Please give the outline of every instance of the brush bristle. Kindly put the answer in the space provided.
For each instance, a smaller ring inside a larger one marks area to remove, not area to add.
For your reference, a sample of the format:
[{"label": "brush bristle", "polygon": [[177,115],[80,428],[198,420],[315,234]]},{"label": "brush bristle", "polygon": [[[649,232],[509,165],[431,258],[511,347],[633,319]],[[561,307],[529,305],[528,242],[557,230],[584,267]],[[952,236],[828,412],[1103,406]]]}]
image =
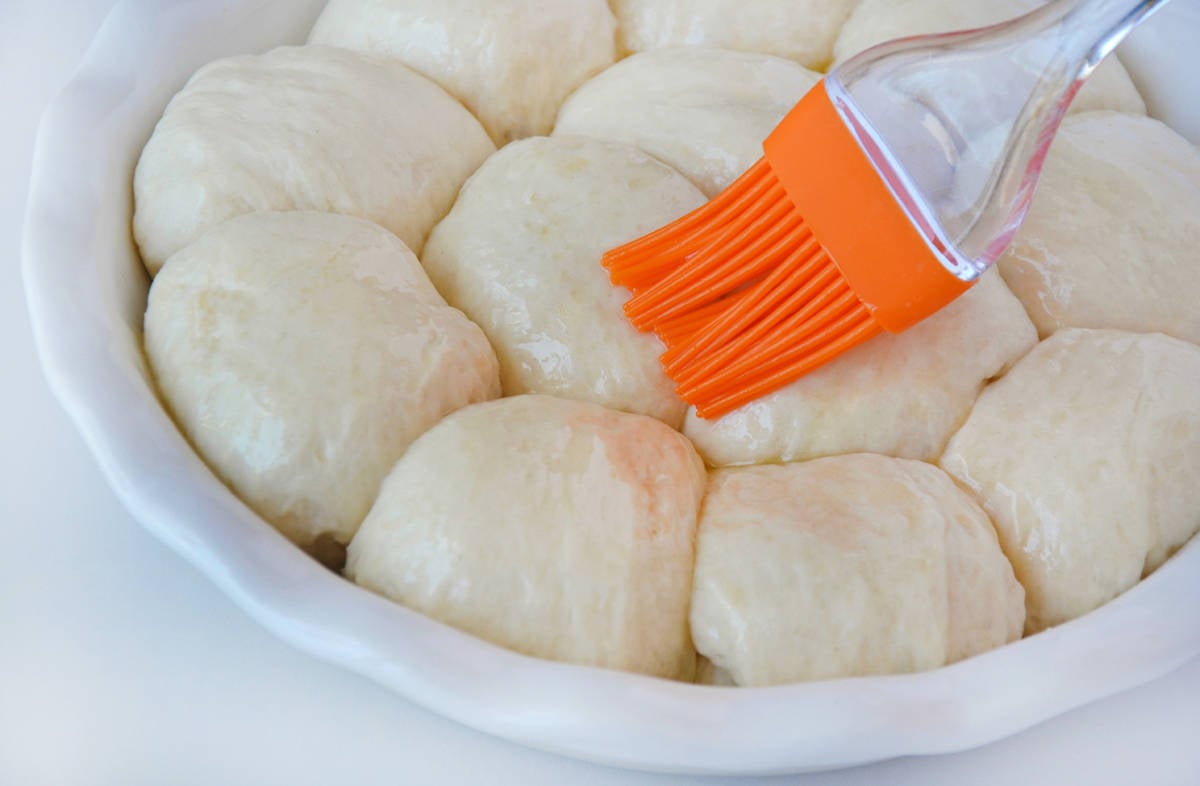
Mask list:
[{"label": "brush bristle", "polygon": [[603,262],[614,284],[626,286],[635,294],[625,305],[625,313],[637,329],[655,332],[667,347],[662,362],[679,395],[703,418],[715,418],[792,382],[882,331],[867,308],[858,298],[790,200],[765,159],[759,161],[711,202],[667,226],[605,254]]}]

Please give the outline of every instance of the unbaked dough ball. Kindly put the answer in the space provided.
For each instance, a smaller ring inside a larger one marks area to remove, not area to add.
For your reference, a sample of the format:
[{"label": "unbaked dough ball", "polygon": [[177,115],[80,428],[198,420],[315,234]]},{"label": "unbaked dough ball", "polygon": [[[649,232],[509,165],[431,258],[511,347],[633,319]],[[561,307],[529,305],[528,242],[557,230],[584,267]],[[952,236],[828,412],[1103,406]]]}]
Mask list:
[{"label": "unbaked dough ball", "polygon": [[205,230],[235,216],[254,211],[316,210],[364,217],[394,232],[411,248],[419,251],[434,223],[449,209],[461,183],[495,149],[477,120],[441,88],[401,64],[376,60],[342,50],[319,47],[284,47],[267,53],[227,58],[202,67],[170,103],[142,153],[134,175],[134,235],[148,270],[155,274],[166,258],[197,238]]},{"label": "unbaked dough ball", "polygon": [[575,87],[616,60],[615,21],[605,0],[341,0],[330,0],[309,36],[310,43],[338,46],[369,54],[398,59],[442,85],[477,115],[498,146],[517,138],[550,133],[558,107]]},{"label": "unbaked dough ball", "polygon": [[625,48],[634,51],[681,45],[696,45],[765,53],[795,60],[808,68],[823,69],[830,61],[833,44],[838,32],[857,0],[611,0],[618,18]]},{"label": "unbaked dough ball", "polygon": [[151,287],[145,321],[145,347],[161,392],[181,429],[217,474],[259,514],[297,544],[308,547],[324,533],[346,544],[367,512],[386,473],[411,441],[449,412],[499,394],[497,362],[481,331],[439,297],[412,253],[393,234],[362,219],[332,214],[294,212],[252,214],[225,222],[170,258]]},{"label": "unbaked dough ball", "polygon": [[629,57],[583,85],[561,108],[554,135],[575,134],[614,140],[637,146],[686,175],[710,197],[722,190],[762,156],[762,142],[785,115],[819,79],[820,75],[788,60],[766,55],[707,48],[678,48],[649,51]]},{"label": "unbaked dough ball", "polygon": [[1030,211],[1012,246],[999,263],[1002,276],[1024,304],[1043,337],[1063,326],[1161,332],[1200,344],[1200,151],[1156,119],[1100,112],[1067,117],[1052,147]]},{"label": "unbaked dough ball", "polygon": [[446,298],[482,326],[499,355],[504,393],[543,393],[596,402],[616,409],[654,416],[677,428],[686,408],[657,360],[665,348],[654,335],[635,331],[621,309],[630,292],[612,285],[600,263],[604,251],[646,233],[704,203],[703,195],[678,173],[635,148],[598,140],[539,137],[512,143],[487,161],[467,184],[450,214],[434,229],[422,259],[432,279]]},{"label": "unbaked dough ball", "polygon": [[924,460],[936,460],[953,432],[962,424],[986,380],[995,377],[1035,345],[1038,336],[1020,304],[994,271],[985,274],[977,285],[942,310],[900,335],[881,335],[793,383],[715,420],[703,420],[690,410],[683,428],[710,465],[719,466],[800,460],[827,455],[863,451]]},{"label": "unbaked dough ball", "polygon": [[348,575],[359,584],[421,612],[494,643],[538,657],[680,679],[692,678],[696,660],[687,624],[697,515],[706,479],[703,465],[685,438],[654,419],[609,410],[590,403],[533,395],[513,397],[464,409],[442,421],[414,443],[387,478],[378,499],[349,548]]},{"label": "unbaked dough ball", "polygon": [[[1044,4],[1042,0],[861,0],[843,27],[834,47],[835,60],[839,63],[874,45],[898,38],[976,28],[999,23],[1031,11]],[[1106,59],[1091,76],[1070,107],[1071,112],[1104,109],[1145,115],[1146,105],[1125,69],[1115,54]]]},{"label": "unbaked dough ball", "polygon": [[1061,623],[1096,608],[1135,584],[1200,528],[1200,348],[1159,334],[1133,334],[1104,330],[1065,329],[1043,342],[1004,377],[984,391],[966,424],[950,442],[940,464],[975,492],[995,521],[1003,547],[1026,591],[1028,633]]},{"label": "unbaked dough ball", "polygon": [[937,667],[1019,639],[1024,615],[1023,594],[986,515],[946,474],[929,464],[868,454],[853,454],[794,464],[718,470],[712,474],[700,521],[691,623],[696,648],[743,687],[842,677],[913,672]]}]

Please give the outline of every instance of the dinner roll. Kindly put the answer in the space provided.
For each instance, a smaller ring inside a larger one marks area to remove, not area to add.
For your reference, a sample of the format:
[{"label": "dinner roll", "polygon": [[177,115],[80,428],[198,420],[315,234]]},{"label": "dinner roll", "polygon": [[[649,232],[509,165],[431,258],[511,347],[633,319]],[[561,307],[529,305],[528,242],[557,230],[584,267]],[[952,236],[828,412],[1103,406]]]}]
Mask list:
[{"label": "dinner roll", "polygon": [[998,528],[1001,543],[1026,591],[1027,612],[1026,631],[1032,633],[1089,612],[1133,585],[1200,529],[1200,347],[1158,334],[1133,334],[1104,330],[1065,329],[1043,342],[1004,377],[984,391],[966,424],[951,440],[940,464],[976,493]]},{"label": "dinner roll", "polygon": [[822,69],[829,63],[835,37],[857,0],[611,0],[618,18],[625,48],[631,52],[680,45],[697,45],[764,53],[792,59],[809,68]]},{"label": "dinner roll", "polygon": [[819,79],[820,75],[788,60],[767,55],[708,48],[678,48],[649,51],[629,57],[588,82],[567,100],[560,111],[554,134],[585,135],[618,141],[637,146],[686,175],[709,197],[721,191],[763,155],[762,142],[784,116]]},{"label": "dinner roll", "polygon": [[1066,118],[1047,159],[1043,175],[1024,225],[999,265],[1006,282],[1021,299],[1043,337],[1061,327],[1111,328],[1140,332],[1161,332],[1200,344],[1200,151],[1158,120],[1099,111]]},{"label": "dinner roll", "polygon": [[451,213],[435,229],[421,258],[433,281],[448,300],[481,325],[498,353],[505,394],[543,393],[599,403],[617,409],[653,416],[678,428],[686,408],[657,360],[664,348],[655,336],[635,331],[621,309],[630,292],[613,286],[599,262],[604,251],[663,225],[703,203],[703,196],[684,177],[642,152],[628,146],[590,139],[537,137],[512,143],[488,160],[464,188]]},{"label": "dinner roll", "polygon": [[349,547],[347,574],[359,584],[418,611],[497,644],[538,657],[680,679],[692,679],[696,660],[687,624],[697,514],[705,483],[704,467],[685,438],[654,419],[609,410],[589,403],[529,394],[465,408],[439,423],[414,443],[385,480],[380,496]]},{"label": "dinner roll", "polygon": [[561,101],[584,80],[613,63],[616,57],[615,22],[605,0],[369,0],[330,0],[310,34],[310,43],[338,46],[373,55],[398,59],[442,85],[477,115],[498,146],[516,138],[549,133]]},{"label": "dinner roll", "polygon": [[700,521],[690,626],[697,649],[741,686],[759,686],[841,677],[913,672],[937,667],[1019,639],[1024,615],[1023,594],[986,515],[946,474],[929,464],[868,454],[853,454],[793,464],[718,470],[712,474]]},{"label": "dinner roll", "polygon": [[[834,47],[835,60],[839,63],[872,46],[889,40],[916,35],[938,33],[982,27],[1002,22],[1033,10],[1044,4],[1044,0],[861,0],[841,30]],[[1117,55],[1113,54],[1106,59],[1090,77],[1072,103],[1070,112],[1106,109],[1144,115],[1147,107]]]},{"label": "dinner roll", "polygon": [[370,507],[383,477],[412,440],[451,411],[499,395],[497,362],[481,331],[439,297],[412,253],[392,233],[361,219],[331,213],[254,213],[223,223],[169,258],[152,285],[145,320],[145,347],[163,398],[186,436],[217,474],[253,509],[298,545],[309,546],[324,533],[346,544]]},{"label": "dinner roll", "polygon": [[787,386],[713,420],[703,420],[690,410],[683,429],[711,466],[793,461],[827,455],[864,451],[923,460],[936,460],[953,432],[962,424],[985,382],[1002,372],[1037,343],[1036,331],[1020,305],[993,270],[967,292],[940,311],[900,335],[880,335]]},{"label": "dinner roll", "polygon": [[480,124],[440,87],[399,63],[376,60],[347,51],[321,47],[283,47],[264,54],[229,57],[202,67],[171,101],[143,151],[134,175],[134,235],[148,270],[154,275],[166,258],[197,238],[203,231],[237,215],[255,211],[316,210],[364,217],[392,231],[411,248],[419,251],[429,230],[448,210],[462,182],[494,148]]}]

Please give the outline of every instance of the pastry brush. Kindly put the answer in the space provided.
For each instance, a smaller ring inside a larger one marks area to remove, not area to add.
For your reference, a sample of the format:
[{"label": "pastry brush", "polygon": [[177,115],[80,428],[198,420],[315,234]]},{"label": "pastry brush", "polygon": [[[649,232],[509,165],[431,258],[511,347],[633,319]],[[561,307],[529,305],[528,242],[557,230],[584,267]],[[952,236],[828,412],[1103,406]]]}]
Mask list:
[{"label": "pastry brush", "polygon": [[603,255],[612,282],[633,291],[624,312],[638,330],[655,332],[667,346],[661,362],[680,395],[704,418],[715,418],[793,381],[882,332],[899,333],[941,309],[971,286],[1006,249],[1028,210],[1051,141],[1075,94],[1100,63],[1134,27],[1169,0],[1054,0],[1029,14],[991,27],[891,41],[868,50],[833,69],[801,99],[763,143],[764,157],[710,202],[673,223]]}]

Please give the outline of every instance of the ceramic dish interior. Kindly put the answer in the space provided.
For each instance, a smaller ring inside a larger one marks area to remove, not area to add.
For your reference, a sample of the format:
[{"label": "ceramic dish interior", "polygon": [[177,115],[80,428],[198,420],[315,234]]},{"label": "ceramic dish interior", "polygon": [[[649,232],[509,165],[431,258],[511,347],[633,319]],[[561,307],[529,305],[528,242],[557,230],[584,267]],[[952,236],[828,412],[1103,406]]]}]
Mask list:
[{"label": "ceramic dish interior", "polygon": [[[77,74],[43,119],[37,147],[24,247],[25,280],[38,346],[48,379],[119,496],[145,527],[213,580],[239,607],[280,638],[322,659],[374,679],[402,696],[475,728],[534,747],[608,764],[662,771],[720,773],[792,772],[849,766],[902,755],[956,751],[998,739],[1074,707],[1156,678],[1200,651],[1200,537],[1146,580],[1103,608],[1070,623],[946,668],[914,675],[852,679],[757,689],[731,689],[680,684],[623,673],[540,661],[497,648],[368,593],[326,571],[259,519],[217,480],[180,435],[158,401],[141,352],[141,326],[148,282],[130,238],[131,174],[137,156],[168,99],[197,67],[216,58],[303,41],[322,0],[229,0],[220,3],[131,1],[119,4],[105,22]],[[1200,102],[1153,88],[1151,108],[1187,119]],[[1156,74],[1153,41],[1138,49],[1136,75]],[[1193,25],[1183,36],[1200,37],[1200,12],[1180,13],[1172,27]]]}]

